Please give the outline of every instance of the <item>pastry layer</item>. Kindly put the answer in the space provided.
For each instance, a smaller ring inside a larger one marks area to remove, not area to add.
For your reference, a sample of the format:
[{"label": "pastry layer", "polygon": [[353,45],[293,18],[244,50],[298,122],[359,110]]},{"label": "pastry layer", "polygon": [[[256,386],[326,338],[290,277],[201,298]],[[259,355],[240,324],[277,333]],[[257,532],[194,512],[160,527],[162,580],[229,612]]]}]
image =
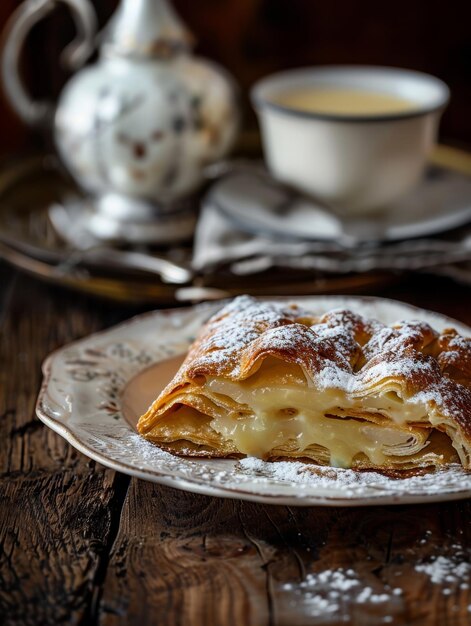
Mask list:
[{"label": "pastry layer", "polygon": [[202,331],[177,375],[139,422],[139,432],[152,441],[178,454],[209,456],[251,455],[267,459],[286,458],[306,458],[318,463],[346,467],[407,469],[425,465],[439,465],[459,460],[466,467],[470,467],[471,399],[469,376],[471,360],[471,341],[451,330],[439,335],[425,323],[403,321],[390,328],[375,320],[368,320],[350,311],[331,311],[319,318],[297,308],[271,303],[261,303],[244,296],[236,300],[211,319]]}]

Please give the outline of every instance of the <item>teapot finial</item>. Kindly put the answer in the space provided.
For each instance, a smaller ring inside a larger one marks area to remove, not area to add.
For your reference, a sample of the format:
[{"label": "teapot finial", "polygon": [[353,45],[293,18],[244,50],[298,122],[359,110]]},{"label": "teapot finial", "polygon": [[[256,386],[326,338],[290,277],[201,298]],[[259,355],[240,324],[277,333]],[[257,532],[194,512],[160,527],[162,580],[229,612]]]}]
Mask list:
[{"label": "teapot finial", "polygon": [[159,58],[171,56],[182,49],[188,49],[193,44],[193,38],[171,5],[165,0],[120,0],[122,1],[107,27],[102,48],[103,52],[107,55],[131,57],[135,58],[144,57]]}]

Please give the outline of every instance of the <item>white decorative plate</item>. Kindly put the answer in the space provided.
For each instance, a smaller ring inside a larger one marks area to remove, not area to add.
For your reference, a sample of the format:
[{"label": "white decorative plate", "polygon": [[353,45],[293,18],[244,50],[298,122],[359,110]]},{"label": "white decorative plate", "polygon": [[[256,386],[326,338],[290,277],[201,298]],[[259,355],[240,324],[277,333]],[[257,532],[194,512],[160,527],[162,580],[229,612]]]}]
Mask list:
[{"label": "white decorative plate", "polygon": [[[60,349],[47,358],[43,366],[44,380],[37,404],[37,413],[40,419],[84,454],[110,468],[144,479],[189,491],[215,496],[237,498],[274,504],[348,506],[440,501],[471,497],[471,474],[454,465],[439,471],[395,480],[376,473],[316,467],[299,463],[265,463],[255,459],[231,460],[199,460],[175,457],[139,437],[134,428],[139,416],[169,381],[202,323],[222,304],[212,303],[190,308],[160,311],[142,315],[108,330],[90,336]],[[471,329],[447,317],[397,302],[378,298],[321,296],[289,299],[319,313],[338,307],[346,307],[389,323],[402,319],[418,319],[427,321],[439,330],[452,325],[465,335],[471,335]]]}]

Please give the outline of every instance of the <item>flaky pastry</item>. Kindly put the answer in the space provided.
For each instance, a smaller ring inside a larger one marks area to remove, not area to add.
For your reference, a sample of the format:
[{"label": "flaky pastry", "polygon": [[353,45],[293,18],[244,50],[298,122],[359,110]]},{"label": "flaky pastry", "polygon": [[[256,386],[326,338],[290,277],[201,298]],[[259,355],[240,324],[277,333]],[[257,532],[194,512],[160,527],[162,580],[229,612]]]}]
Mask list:
[{"label": "flaky pastry", "polygon": [[319,464],[362,469],[401,470],[459,462],[468,470],[471,466],[471,341],[450,328],[439,334],[423,321],[404,321],[388,327],[377,320],[367,319],[350,310],[332,310],[321,316],[313,315],[295,305],[258,301],[246,295],[232,301],[206,323],[174,378],[139,421],[138,430],[145,438],[178,455],[205,457],[236,457],[248,455],[270,460],[301,459]]}]

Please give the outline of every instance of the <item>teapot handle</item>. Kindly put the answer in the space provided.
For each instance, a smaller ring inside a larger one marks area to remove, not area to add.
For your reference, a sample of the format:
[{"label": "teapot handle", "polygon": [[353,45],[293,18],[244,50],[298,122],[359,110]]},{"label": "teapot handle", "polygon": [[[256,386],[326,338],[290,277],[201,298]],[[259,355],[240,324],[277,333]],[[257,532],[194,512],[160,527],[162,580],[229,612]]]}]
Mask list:
[{"label": "teapot handle", "polygon": [[[26,90],[20,77],[19,67],[21,52],[26,38],[31,28],[40,20],[48,15],[58,4],[58,0],[26,0],[13,13],[6,27],[1,58],[1,73],[5,93],[10,103],[21,119],[31,125],[49,126],[52,121],[55,108],[52,103],[45,101],[36,102],[31,99]],[[91,4],[86,0],[60,0],[66,4],[72,12],[78,35],[64,50],[61,56],[61,60],[67,69],[75,70],[83,65],[94,49],[95,37],[97,29],[96,15]]]}]

